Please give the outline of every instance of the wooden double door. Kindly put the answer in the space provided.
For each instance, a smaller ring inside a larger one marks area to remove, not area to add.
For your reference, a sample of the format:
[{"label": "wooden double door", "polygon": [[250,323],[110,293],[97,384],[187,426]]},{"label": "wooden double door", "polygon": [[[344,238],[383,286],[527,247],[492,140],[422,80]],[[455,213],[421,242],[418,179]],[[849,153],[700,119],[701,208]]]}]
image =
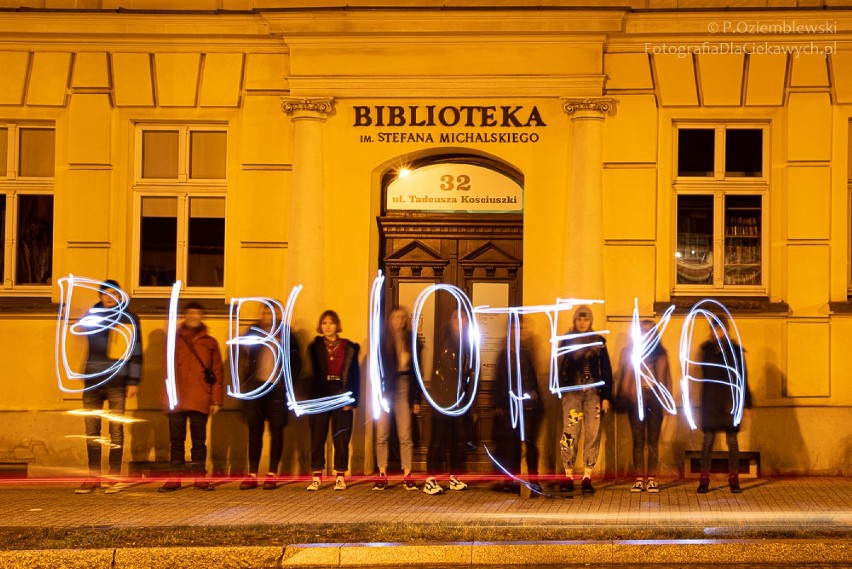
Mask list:
[{"label": "wooden double door", "polygon": [[[416,298],[427,286],[440,283],[454,285],[466,293],[474,305],[515,306],[522,304],[523,224],[521,214],[405,214],[381,216],[378,220],[381,238],[381,266],[386,277],[384,294],[386,311],[397,305],[412,309]],[[480,382],[473,406],[467,419],[470,438],[465,470],[476,472],[490,472],[494,467],[485,452],[485,446],[493,452],[495,447],[494,428],[498,389],[507,389],[496,381],[496,359],[505,344],[506,317],[501,315],[481,315],[476,319],[482,332]],[[421,362],[427,387],[442,340],[443,326],[457,306],[456,300],[447,292],[439,291],[428,298],[416,326],[424,348]],[[431,418],[436,411],[428,407],[425,398],[422,410],[417,418],[414,463],[415,471],[424,471],[430,432]]]}]

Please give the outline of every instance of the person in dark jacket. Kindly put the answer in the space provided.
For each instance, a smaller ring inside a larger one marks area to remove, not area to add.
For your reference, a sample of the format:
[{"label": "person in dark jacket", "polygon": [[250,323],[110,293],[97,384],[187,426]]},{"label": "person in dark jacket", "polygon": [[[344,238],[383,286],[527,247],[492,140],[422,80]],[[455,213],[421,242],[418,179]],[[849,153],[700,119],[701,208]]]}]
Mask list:
[{"label": "person in dark jacket", "polygon": [[[537,439],[543,415],[543,407],[537,384],[537,376],[533,361],[532,341],[528,326],[522,318],[520,324],[520,350],[515,349],[514,334],[514,327],[508,340],[510,348],[502,350],[497,360],[496,384],[498,407],[496,412],[495,437],[497,443],[496,456],[501,465],[513,475],[518,476],[521,472],[522,449],[525,445],[527,470],[531,487],[540,493],[541,489],[538,480],[538,458]],[[516,356],[520,365],[521,392],[525,398],[521,401],[523,415],[524,435],[522,440],[517,427],[512,428],[510,392],[515,393],[517,389]],[[504,489],[516,489],[511,479],[507,478],[503,483]],[[508,383],[510,365],[512,370],[512,384]]]},{"label": "person in dark jacket", "polygon": [[[114,365],[121,366],[111,379],[102,385],[96,386],[102,379],[86,379],[83,400],[84,410],[101,411],[106,401],[110,414],[124,415],[126,399],[136,397],[141,376],[142,362],[141,332],[138,319],[135,314],[125,310],[118,315],[116,324],[87,335],[88,349],[85,374],[100,374]],[[88,494],[101,486],[102,443],[101,438],[102,416],[88,414],[85,418],[88,464],[90,478],[74,491],[80,494]],[[127,483],[117,478],[121,470],[124,440],[124,428],[121,422],[109,420],[109,471],[110,479],[106,492],[118,492],[126,487]],[[85,316],[99,322],[97,328],[101,328],[106,312],[119,306],[120,286],[115,280],[106,280],[99,287],[99,300]],[[133,342],[129,347],[128,343],[115,327],[124,327],[125,334],[132,334]],[[129,351],[129,357],[119,364],[119,360]]]},{"label": "person in dark jacket", "polygon": [[360,389],[359,345],[339,336],[342,331],[340,318],[334,310],[325,310],[320,317],[317,332],[321,334],[308,346],[313,369],[313,376],[310,388],[312,398],[323,398],[350,392],[354,401],[349,405],[330,411],[310,415],[312,481],[306,489],[312,491],[320,490],[322,483],[321,478],[325,465],[325,447],[330,422],[334,452],[334,468],[336,472],[335,490],[346,490],[345,474],[349,467],[349,446],[352,433],[353,409],[357,407]]},{"label": "person in dark jacket", "polygon": [[422,395],[419,382],[414,376],[411,343],[411,317],[406,309],[398,307],[389,312],[380,348],[384,373],[382,387],[382,396],[386,398],[392,413],[382,413],[376,423],[376,451],[379,475],[372,490],[384,490],[387,486],[387,471],[389,459],[389,442],[392,416],[395,420],[400,449],[400,459],[403,472],[403,487],[407,490],[418,490],[412,475],[413,449],[413,426],[414,416],[419,414]]},{"label": "person in dark jacket", "polygon": [[[564,491],[574,491],[573,473],[581,427],[584,423],[584,471],[581,487],[583,493],[594,493],[591,477],[599,452],[602,427],[601,414],[609,411],[612,391],[612,371],[605,340],[600,334],[572,339],[566,344],[583,344],[601,342],[600,346],[588,347],[565,354],[559,366],[559,387],[578,386],[582,388],[562,393],[563,433],[560,442],[561,455],[566,478],[560,488]],[[575,311],[571,333],[587,333],[592,331],[593,316],[590,307],[581,304]]]},{"label": "person in dark jacket", "polygon": [[[732,493],[742,492],[739,482],[739,454],[738,435],[740,424],[735,421],[734,406],[734,397],[738,396],[737,390],[731,388],[728,367],[738,362],[744,376],[745,370],[745,361],[736,362],[731,359],[741,358],[742,348],[731,340],[730,351],[726,335],[730,327],[727,318],[720,318],[721,326],[711,326],[710,338],[701,344],[699,360],[702,364],[710,364],[701,366],[703,379],[701,393],[700,422],[703,433],[700,480],[697,493],[707,493],[710,489],[710,463],[715,436],[717,432],[724,430],[728,449],[729,487]],[[746,407],[750,406],[749,393],[743,377],[744,403]]]},{"label": "person in dark jacket", "polygon": [[[243,404],[248,427],[248,451],[249,473],[239,486],[242,491],[257,488],[259,467],[262,451],[265,422],[269,424],[270,440],[269,463],[268,474],[262,485],[263,489],[270,490],[277,488],[277,477],[284,446],[284,429],[287,423],[288,415],[285,385],[279,368],[277,383],[260,397],[245,400]],[[267,347],[261,344],[253,344],[247,348],[248,365],[242,378],[242,392],[247,393],[259,389],[268,381],[275,381],[276,377],[270,377],[273,372],[275,354]],[[249,330],[246,335],[260,336],[272,331],[273,313],[269,306],[264,305],[256,326]],[[297,378],[301,370],[301,357],[295,336],[290,331],[290,368],[292,377]]]},{"label": "person in dark jacket", "polygon": [[[432,379],[429,385],[429,394],[438,405],[446,408],[463,407],[473,380],[474,372],[466,349],[468,320],[464,311],[453,310],[444,328],[443,339]],[[449,448],[449,461],[447,465],[449,473],[449,489],[457,491],[466,490],[469,486],[458,478],[464,467],[466,445],[469,439],[469,415],[450,416],[434,409],[431,418],[431,427],[427,455],[427,478],[422,492],[432,495],[441,494],[444,490],[437,481],[445,451]]]},{"label": "person in dark jacket", "polygon": [[222,357],[217,340],[211,336],[203,322],[204,308],[197,302],[189,302],[182,308],[183,321],[176,331],[174,362],[177,403],[176,408],[168,410],[170,445],[170,460],[173,477],[158,490],[166,493],[181,488],[181,477],[185,468],[185,446],[187,423],[189,423],[191,446],[190,454],[192,463],[191,471],[195,478],[194,486],[201,490],[213,490],[214,486],[204,479],[206,475],[207,446],[206,439],[208,417],[218,412],[223,402],[224,394]]}]

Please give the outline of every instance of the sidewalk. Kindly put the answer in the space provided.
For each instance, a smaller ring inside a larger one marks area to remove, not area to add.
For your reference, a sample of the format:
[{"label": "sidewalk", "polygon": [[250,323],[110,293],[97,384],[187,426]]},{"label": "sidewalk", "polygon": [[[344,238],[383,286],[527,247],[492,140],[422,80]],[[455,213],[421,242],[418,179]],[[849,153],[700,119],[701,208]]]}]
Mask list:
[{"label": "sidewalk", "polygon": [[[780,478],[743,480],[743,494],[731,494],[718,476],[707,495],[695,494],[695,481],[665,480],[659,494],[630,493],[631,481],[599,481],[596,494],[553,495],[528,499],[492,490],[490,484],[473,484],[469,490],[434,496],[405,491],[395,480],[385,492],[372,492],[370,479],[354,481],[345,492],[335,492],[329,480],[320,492],[306,492],[304,481],[293,481],[273,491],[239,491],[237,481],[218,482],[215,492],[204,492],[188,487],[174,493],[158,494],[159,481],[145,480],[118,494],[75,495],[76,482],[12,482],[0,484],[0,526],[7,528],[133,528],[228,527],[232,530],[262,526],[317,526],[317,541],[345,541],[334,534],[362,523],[374,528],[440,529],[447,534],[457,531],[461,542],[448,545],[420,543],[394,547],[268,543],[268,547],[218,548],[219,543],[194,543],[199,548],[113,548],[71,552],[0,551],[0,566],[37,566],[35,559],[47,560],[62,554],[62,566],[73,567],[75,554],[89,567],[169,566],[174,569],[190,558],[207,566],[238,566],[353,566],[408,565],[442,563],[467,566],[557,562],[593,551],[596,564],[635,562],[718,562],[832,563],[841,566],[852,566],[852,480],[840,478]],[[501,541],[501,532],[508,538],[525,534],[524,545],[504,543],[483,545],[480,540]],[[156,556],[161,562],[142,562],[138,556]],[[639,534],[643,541],[628,541]],[[532,544],[542,538],[548,543]],[[671,541],[683,535],[687,540]]]}]

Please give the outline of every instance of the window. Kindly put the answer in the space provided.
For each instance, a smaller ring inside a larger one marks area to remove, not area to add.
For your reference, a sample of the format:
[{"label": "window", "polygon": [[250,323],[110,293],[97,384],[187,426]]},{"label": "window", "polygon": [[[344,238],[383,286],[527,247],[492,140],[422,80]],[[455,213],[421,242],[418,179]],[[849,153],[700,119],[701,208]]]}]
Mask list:
[{"label": "window", "polygon": [[52,126],[0,122],[0,237],[3,247],[3,254],[0,258],[0,272],[3,278],[3,288],[6,292],[47,293],[52,282],[53,247],[53,196],[55,157],[55,132]]},{"label": "window", "polygon": [[177,279],[197,294],[221,295],[224,284],[226,165],[227,133],[223,126],[160,126],[140,125],[137,129],[137,147],[135,192],[138,215],[135,282],[137,291],[159,293],[169,290]]},{"label": "window", "polygon": [[676,205],[675,289],[684,292],[717,292],[721,289],[745,293],[765,293],[766,257],[765,202],[768,191],[766,145],[767,128],[757,125],[679,125],[676,129],[676,175],[674,184]]}]

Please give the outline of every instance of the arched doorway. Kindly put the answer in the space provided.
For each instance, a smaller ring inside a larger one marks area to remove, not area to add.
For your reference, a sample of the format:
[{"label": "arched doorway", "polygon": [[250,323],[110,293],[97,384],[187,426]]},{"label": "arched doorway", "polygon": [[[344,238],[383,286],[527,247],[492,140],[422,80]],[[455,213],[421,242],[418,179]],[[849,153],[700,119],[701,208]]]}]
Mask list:
[{"label": "arched doorway", "polygon": [[[463,154],[446,154],[428,157],[386,172],[382,180],[382,214],[378,219],[380,235],[380,265],[386,277],[385,304],[387,309],[397,304],[411,308],[420,292],[429,285],[438,283],[451,284],[463,289],[476,305],[509,306],[522,304],[523,230],[523,175],[508,164],[480,156]],[[478,319],[483,331],[481,379],[471,417],[471,441],[476,448],[467,453],[467,471],[489,472],[493,467],[484,450],[486,446],[493,451],[495,442],[493,437],[497,389],[495,378],[495,361],[505,341],[506,317],[488,316]],[[427,302],[417,328],[425,347],[422,359],[425,379],[430,376],[442,326],[457,305],[449,294],[438,292]],[[432,410],[425,404],[418,419],[419,443],[415,444],[414,470],[424,470]]]}]

